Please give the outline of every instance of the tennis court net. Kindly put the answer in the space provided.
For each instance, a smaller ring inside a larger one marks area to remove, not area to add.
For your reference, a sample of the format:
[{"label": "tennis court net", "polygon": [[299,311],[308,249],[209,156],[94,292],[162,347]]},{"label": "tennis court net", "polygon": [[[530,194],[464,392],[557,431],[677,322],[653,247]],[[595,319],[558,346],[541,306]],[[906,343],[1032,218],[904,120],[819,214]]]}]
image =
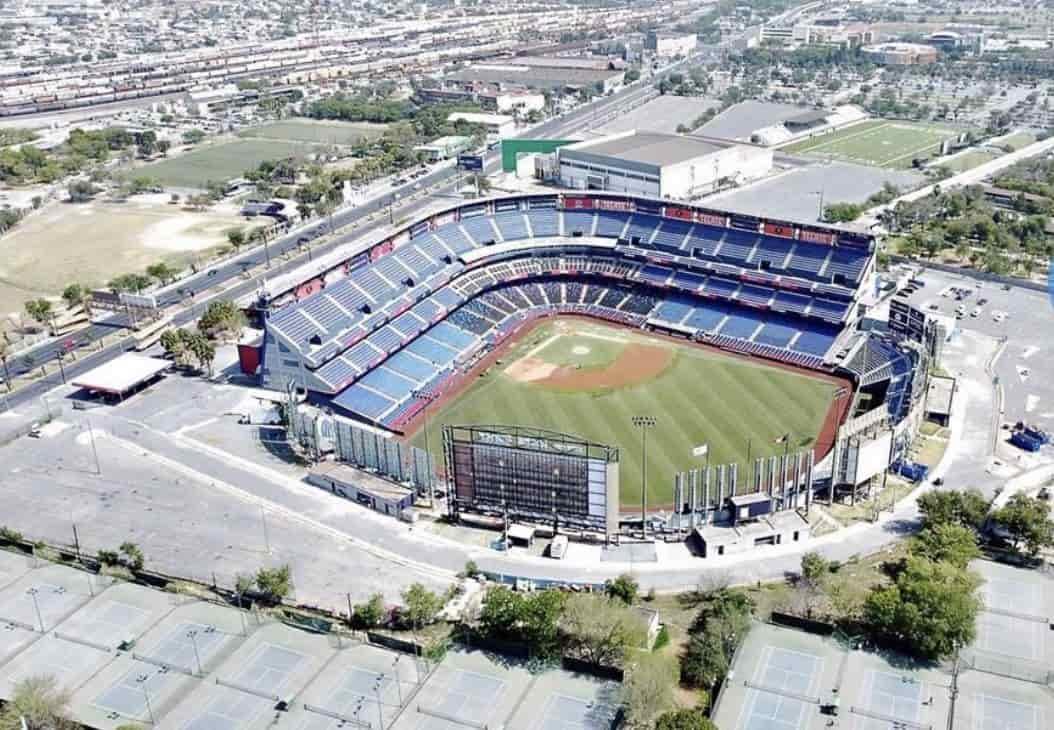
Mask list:
[{"label": "tennis court net", "polygon": [[486,724],[465,719],[449,714],[423,707],[419,704],[417,707],[419,713],[442,720],[478,730],[489,730]]},{"label": "tennis court net", "polygon": [[57,631],[55,631],[54,636],[65,641],[78,644],[101,651],[108,653],[113,653],[114,649],[111,647],[98,642],[94,642],[83,638],[77,637]]},{"label": "tennis court net", "polygon": [[302,707],[307,711],[337,720],[344,723],[369,730],[373,726],[369,723],[344,714],[306,703]]},{"label": "tennis court net", "polygon": [[908,720],[854,706],[849,709],[851,713],[883,722],[888,722],[894,728],[906,730],[933,730],[933,726],[929,724],[925,724]]},{"label": "tennis court net", "polygon": [[223,686],[268,700],[276,702],[280,701],[280,697],[276,694],[267,692],[251,687],[231,681],[222,679],[218,677],[215,679],[217,685]]},{"label": "tennis court net", "polygon": [[794,692],[785,688],[778,688],[758,683],[748,680],[744,680],[744,686],[753,689],[783,696],[807,703],[819,705],[821,701],[819,697]]},{"label": "tennis court net", "polygon": [[145,655],[133,652],[132,659],[154,665],[167,671],[175,671],[190,676],[195,676],[191,669],[162,660]]},{"label": "tennis court net", "polygon": [[1019,619],[1036,623],[1050,623],[1050,618],[1031,614],[1017,612],[999,608],[995,608],[990,606],[985,606],[985,611],[990,613]]}]

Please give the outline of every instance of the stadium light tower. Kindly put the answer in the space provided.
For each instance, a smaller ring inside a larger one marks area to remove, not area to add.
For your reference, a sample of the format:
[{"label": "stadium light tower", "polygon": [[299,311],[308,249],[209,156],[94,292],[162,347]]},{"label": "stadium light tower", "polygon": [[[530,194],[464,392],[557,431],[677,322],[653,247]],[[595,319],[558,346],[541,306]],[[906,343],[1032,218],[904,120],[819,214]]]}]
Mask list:
[{"label": "stadium light tower", "polygon": [[427,461],[427,474],[429,502],[433,509],[435,506],[435,493],[434,480],[432,472],[431,458],[431,454],[429,442],[429,427],[428,408],[430,404],[438,398],[438,394],[433,392],[416,389],[410,394],[414,399],[423,403],[422,412],[424,419],[424,431],[425,449]]},{"label": "stadium light tower", "polygon": [[657,421],[653,416],[647,415],[637,415],[632,417],[631,421],[633,426],[640,429],[642,438],[641,491],[642,536],[647,537],[646,497],[647,493],[647,434],[648,430],[656,425]]}]

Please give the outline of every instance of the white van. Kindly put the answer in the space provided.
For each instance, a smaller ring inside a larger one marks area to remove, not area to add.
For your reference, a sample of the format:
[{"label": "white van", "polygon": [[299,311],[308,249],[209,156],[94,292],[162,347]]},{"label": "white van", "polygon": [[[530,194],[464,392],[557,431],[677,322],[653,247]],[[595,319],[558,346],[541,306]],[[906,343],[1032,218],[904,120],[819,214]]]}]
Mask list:
[{"label": "white van", "polygon": [[568,538],[564,535],[556,535],[551,542],[549,548],[549,557],[559,560],[563,559],[565,557],[568,546]]}]

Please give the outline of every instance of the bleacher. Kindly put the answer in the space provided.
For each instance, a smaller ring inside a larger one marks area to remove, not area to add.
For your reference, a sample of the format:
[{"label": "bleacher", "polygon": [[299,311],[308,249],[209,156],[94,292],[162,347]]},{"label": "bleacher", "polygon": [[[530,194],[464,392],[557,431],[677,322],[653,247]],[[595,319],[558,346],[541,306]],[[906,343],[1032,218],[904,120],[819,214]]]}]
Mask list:
[{"label": "bleacher", "polygon": [[[414,411],[407,402],[411,388],[437,386],[476,351],[494,341],[520,317],[551,310],[593,315],[638,326],[648,323],[669,327],[731,349],[816,367],[833,345],[855,299],[855,286],[871,258],[868,249],[824,245],[639,213],[608,211],[559,211],[554,208],[508,209],[482,215],[476,206],[472,215],[426,231],[329,284],[321,292],[273,313],[267,323],[298,351],[306,367],[337,394],[334,405],[386,425]],[[635,253],[551,253],[481,262],[458,259],[462,253],[490,244],[571,235],[577,231],[586,236],[622,239]],[[639,261],[649,251],[665,254],[649,263]],[[689,255],[699,263],[686,265]]]}]

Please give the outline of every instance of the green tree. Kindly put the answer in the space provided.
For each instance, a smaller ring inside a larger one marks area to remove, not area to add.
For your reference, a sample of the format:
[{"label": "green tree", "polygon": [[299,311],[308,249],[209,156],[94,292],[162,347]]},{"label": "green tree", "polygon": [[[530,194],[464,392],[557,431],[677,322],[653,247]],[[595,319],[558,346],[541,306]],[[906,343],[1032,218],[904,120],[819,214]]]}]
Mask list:
[{"label": "green tree", "polygon": [[703,595],[701,607],[692,628],[681,659],[681,679],[690,686],[709,688],[715,685],[726,673],[737,645],[749,629],[753,604],[747,595],[739,591],[728,589],[720,589]]},{"label": "green tree", "polygon": [[146,269],[146,273],[157,280],[159,284],[164,285],[170,282],[179,274],[178,270],[164,262],[158,262],[151,265]]},{"label": "green tree", "polygon": [[864,606],[864,621],[876,639],[895,646],[901,650],[928,660],[945,659],[973,641],[977,616],[982,604],[976,593],[981,581],[977,576],[948,562],[934,562],[915,556],[909,558],[893,585],[876,588],[869,594]]},{"label": "green tree", "polygon": [[809,552],[802,555],[800,575],[797,587],[805,608],[806,617],[811,618],[819,602],[823,598],[825,587],[830,570],[830,563],[817,552]]},{"label": "green tree", "polygon": [[608,580],[605,584],[605,593],[611,598],[619,600],[628,605],[633,603],[637,596],[639,591],[639,586],[636,580],[630,574],[622,574],[614,579]]},{"label": "green tree", "polygon": [[642,728],[649,728],[658,716],[668,710],[673,703],[673,690],[676,684],[677,676],[676,664],[672,657],[659,653],[639,653],[635,657],[625,676],[622,686],[622,699],[626,709],[626,720],[631,727]]},{"label": "green tree", "polygon": [[86,287],[78,283],[73,283],[66,286],[63,290],[61,296],[67,307],[71,309],[84,304],[90,292]]},{"label": "green tree", "polygon": [[1045,501],[1022,494],[1015,494],[1010,498],[1005,506],[995,511],[992,516],[992,525],[1006,535],[1015,551],[1033,557],[1037,556],[1043,548],[1054,547],[1054,523],[1051,519],[1049,506]]},{"label": "green tree", "polygon": [[385,608],[382,594],[376,593],[371,596],[366,602],[358,604],[353,607],[351,619],[353,626],[363,629],[369,629],[377,627],[383,622],[385,615]]},{"label": "green tree", "polygon": [[922,495],[918,500],[918,505],[923,518],[923,527],[949,523],[957,524],[978,530],[983,526],[989,509],[989,503],[978,490],[956,491],[935,490]]},{"label": "green tree", "polygon": [[414,583],[402,592],[403,608],[401,616],[409,625],[417,628],[433,623],[443,606],[444,601],[440,595],[428,589],[420,583]]},{"label": "green tree", "polygon": [[50,675],[27,677],[15,684],[11,697],[0,710],[0,730],[74,730],[78,725],[69,718],[70,694],[61,688],[55,677]]},{"label": "green tree", "polygon": [[195,129],[190,129],[184,132],[182,136],[183,142],[190,145],[197,144],[204,140],[205,134],[202,130],[194,128]]},{"label": "green tree", "polygon": [[536,656],[545,657],[557,656],[560,650],[559,625],[565,599],[564,594],[558,591],[550,590],[521,594],[500,586],[488,590],[480,617],[480,630],[487,637],[525,643]]},{"label": "green tree", "polygon": [[864,212],[864,206],[858,204],[848,203],[833,203],[823,207],[823,219],[828,222],[850,222],[855,220]]},{"label": "green tree", "polygon": [[227,239],[231,246],[237,250],[246,243],[246,237],[244,232],[241,228],[229,230],[227,233]]},{"label": "green tree", "polygon": [[71,202],[76,203],[80,203],[90,201],[100,190],[88,180],[74,180],[68,184],[67,191]]},{"label": "green tree", "polygon": [[209,338],[199,333],[190,333],[188,338],[187,347],[197,361],[200,368],[206,371],[211,375],[216,352],[215,346]]},{"label": "green tree", "polygon": [[275,604],[279,603],[291,593],[293,589],[292,573],[288,563],[275,568],[262,568],[257,572],[255,580],[257,589],[264,598]]},{"label": "green tree", "polygon": [[143,552],[135,543],[126,541],[120,545],[118,550],[120,554],[124,559],[125,565],[133,571],[138,571],[142,569],[145,560]]},{"label": "green tree", "polygon": [[917,534],[913,548],[914,554],[932,561],[943,561],[964,569],[973,560],[980,556],[980,550],[977,543],[977,534],[968,527],[953,523],[941,523],[927,526]]},{"label": "green tree", "polygon": [[655,730],[717,730],[716,725],[701,711],[697,709],[680,709],[667,712],[659,716],[655,724]]},{"label": "green tree", "polygon": [[216,337],[222,334],[234,334],[239,333],[246,323],[246,318],[244,314],[235,303],[229,300],[218,300],[210,303],[200,319],[198,325],[200,330],[211,337]]},{"label": "green tree", "polygon": [[108,283],[108,288],[115,293],[128,292],[140,293],[145,289],[150,286],[151,281],[149,277],[143,274],[134,273],[123,274],[113,278]]},{"label": "green tree", "polygon": [[169,329],[162,333],[159,340],[161,345],[167,354],[179,365],[187,365],[186,359],[191,353],[188,346],[190,333],[181,328],[176,329]]},{"label": "green tree", "polygon": [[54,316],[53,308],[51,302],[46,299],[41,298],[27,301],[24,305],[26,313],[34,320],[43,325],[50,326]]},{"label": "green tree", "polygon": [[565,638],[565,646],[574,654],[591,663],[608,666],[620,666],[630,651],[644,648],[647,640],[647,628],[640,614],[619,600],[604,596],[585,594],[574,594],[566,599],[560,623],[560,629]]}]

